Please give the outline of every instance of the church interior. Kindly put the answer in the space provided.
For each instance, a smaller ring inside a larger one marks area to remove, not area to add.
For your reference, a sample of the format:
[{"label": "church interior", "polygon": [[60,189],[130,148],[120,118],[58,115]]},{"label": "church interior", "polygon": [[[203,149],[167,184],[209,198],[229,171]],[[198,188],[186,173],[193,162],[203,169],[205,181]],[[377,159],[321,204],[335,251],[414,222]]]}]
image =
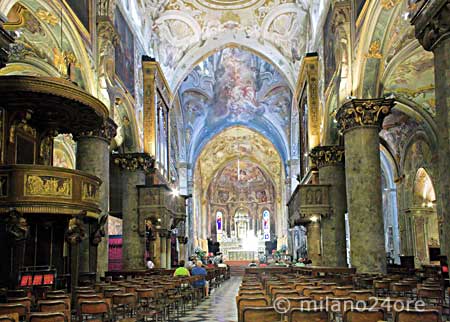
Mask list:
[{"label": "church interior", "polygon": [[450,255],[450,13],[450,0],[0,0],[0,255],[0,322],[141,321],[306,322],[435,322],[450,321],[450,296],[448,262]]}]

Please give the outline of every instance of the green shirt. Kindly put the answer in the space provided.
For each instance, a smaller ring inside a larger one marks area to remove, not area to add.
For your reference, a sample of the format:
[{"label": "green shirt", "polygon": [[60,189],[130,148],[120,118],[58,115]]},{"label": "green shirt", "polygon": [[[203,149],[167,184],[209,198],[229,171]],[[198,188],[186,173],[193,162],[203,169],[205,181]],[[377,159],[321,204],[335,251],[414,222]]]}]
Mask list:
[{"label": "green shirt", "polygon": [[175,271],[174,276],[190,276],[189,270],[187,268],[183,267],[178,267]]}]

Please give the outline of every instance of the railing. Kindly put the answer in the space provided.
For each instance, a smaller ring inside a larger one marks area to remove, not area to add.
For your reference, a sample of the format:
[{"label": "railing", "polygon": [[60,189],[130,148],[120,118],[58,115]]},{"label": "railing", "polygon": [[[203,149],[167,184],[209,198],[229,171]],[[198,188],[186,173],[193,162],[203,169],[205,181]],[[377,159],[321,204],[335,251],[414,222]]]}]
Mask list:
[{"label": "railing", "polygon": [[9,165],[5,166],[0,166],[0,213],[4,213],[9,211],[13,208],[23,213],[67,214],[72,215],[85,211],[89,214],[96,214],[100,213],[99,204],[99,188],[102,182],[99,178],[83,172],[64,168],[35,165]]}]

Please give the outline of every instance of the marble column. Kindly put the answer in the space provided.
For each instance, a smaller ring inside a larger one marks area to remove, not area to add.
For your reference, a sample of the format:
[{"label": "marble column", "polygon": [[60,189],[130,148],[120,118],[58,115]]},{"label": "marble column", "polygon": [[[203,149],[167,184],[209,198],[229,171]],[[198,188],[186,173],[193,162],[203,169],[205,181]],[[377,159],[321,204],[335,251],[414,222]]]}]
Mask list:
[{"label": "marble column", "polygon": [[312,266],[321,266],[322,264],[321,236],[321,227],[320,218],[319,214],[316,218],[307,224],[307,249],[308,257],[312,262]]},{"label": "marble column", "polygon": [[166,240],[167,244],[166,249],[166,268],[170,269],[171,267],[171,243],[170,232]]},{"label": "marble column", "polygon": [[344,162],[344,146],[320,146],[314,148],[310,155],[313,163],[319,170],[319,183],[322,184],[330,185],[329,192],[330,202],[333,212],[330,216],[323,217],[321,222],[322,230],[322,265],[327,266],[332,266],[343,267],[347,266],[346,255],[346,245],[345,214],[347,209]]},{"label": "marble column", "polygon": [[449,172],[450,164],[449,160],[450,152],[450,5],[448,0],[426,0],[418,3],[418,7],[411,21],[415,28],[415,33],[417,38],[425,50],[434,52],[434,56],[436,115],[435,119],[437,127],[438,137],[438,158],[437,165],[438,175],[436,189],[437,205],[437,209],[440,231],[440,240],[441,254],[446,255],[450,260],[450,210],[450,170]]},{"label": "marble column", "polygon": [[344,136],[345,154],[345,167],[347,202],[349,216],[350,234],[350,252],[352,266],[357,268],[358,272],[386,272],[386,259],[384,225],[382,210],[381,172],[379,142],[379,130],[384,118],[390,111],[394,103],[393,99],[354,99],[345,103],[337,112],[338,128]]},{"label": "marble column", "polygon": [[127,154],[113,155],[114,159],[114,164],[122,169],[122,199],[123,238],[122,255],[122,261],[124,270],[145,269],[145,222],[140,220],[139,211],[139,199],[138,186],[144,185],[146,177],[154,162],[153,158],[147,154],[141,153],[129,153]]},{"label": "marble column", "polygon": [[[109,145],[112,139],[116,134],[116,125],[110,118],[98,129],[93,131],[78,133],[75,137],[77,143],[76,166],[77,169],[99,177],[103,181],[97,195],[102,216],[109,214],[109,191],[110,185],[109,181],[110,173],[110,156]],[[104,272],[108,270],[108,236],[107,225],[104,226],[105,236],[96,248],[97,253],[96,260],[89,260],[96,257],[89,254],[96,249],[90,246],[91,235],[80,243],[80,272],[97,272],[97,278],[104,275]]]},{"label": "marble column", "polygon": [[166,239],[167,234],[166,232],[162,232],[160,235],[160,243],[161,247],[160,254],[160,258],[161,268],[167,268],[167,237]]},{"label": "marble column", "polygon": [[161,256],[160,258],[161,250],[161,242],[160,231],[156,232],[156,236],[155,239],[153,243],[153,261],[156,268],[161,268]]}]

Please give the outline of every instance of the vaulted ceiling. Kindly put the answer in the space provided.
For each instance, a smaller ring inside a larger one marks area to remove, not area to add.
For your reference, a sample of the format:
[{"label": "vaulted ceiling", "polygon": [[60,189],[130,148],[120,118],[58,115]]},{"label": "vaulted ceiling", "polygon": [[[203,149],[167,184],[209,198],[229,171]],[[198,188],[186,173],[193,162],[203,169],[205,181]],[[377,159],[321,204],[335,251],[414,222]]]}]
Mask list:
[{"label": "vaulted ceiling", "polygon": [[214,136],[224,129],[236,125],[242,125],[257,131],[270,140],[280,153],[285,161],[288,157],[290,126],[290,114],[292,99],[292,94],[287,82],[274,66],[258,56],[246,50],[235,47],[226,47],[206,59],[196,66],[180,86],[178,93],[181,104],[190,162],[194,162],[204,145]]},{"label": "vaulted ceiling", "polygon": [[316,16],[315,6],[320,3],[328,1],[293,0],[139,0],[138,5],[146,18],[144,22],[144,38],[149,39],[149,47],[155,57],[160,63],[172,89],[177,87],[195,64],[210,53],[230,43],[247,46],[267,57],[279,68],[283,70],[290,84],[294,85],[301,59],[306,50],[308,41],[308,32],[311,28],[311,11]]}]

